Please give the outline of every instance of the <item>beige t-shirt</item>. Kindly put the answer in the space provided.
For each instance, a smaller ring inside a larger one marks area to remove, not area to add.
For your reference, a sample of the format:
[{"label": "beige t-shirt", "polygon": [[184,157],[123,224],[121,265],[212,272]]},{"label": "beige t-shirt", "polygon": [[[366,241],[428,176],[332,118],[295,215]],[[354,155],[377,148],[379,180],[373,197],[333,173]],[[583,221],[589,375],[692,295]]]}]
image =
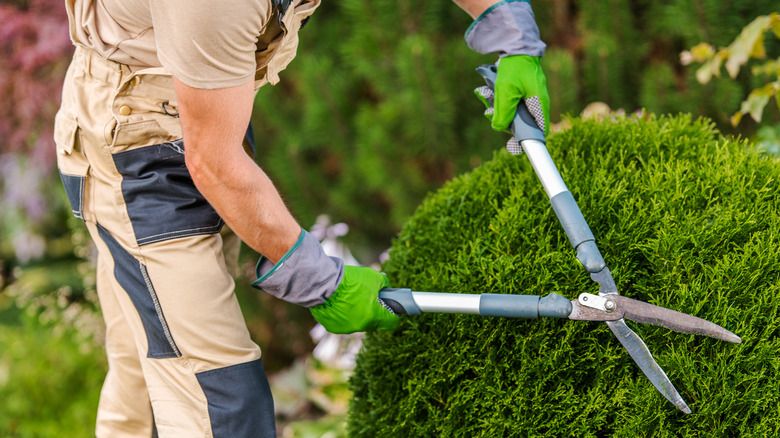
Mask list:
[{"label": "beige t-shirt", "polygon": [[[265,75],[265,66],[258,65],[262,52],[269,50],[270,42],[281,38],[281,29],[271,0],[238,0],[227,2],[216,2],[212,0],[66,0],[70,23],[71,37],[75,43],[96,51],[106,58],[135,68],[162,67],[186,84],[198,88],[222,88],[236,86],[252,78],[260,81],[259,75]],[[292,9],[307,1],[293,2]],[[276,82],[279,77],[271,77],[270,82]],[[298,43],[296,37],[293,55]],[[319,5],[317,0],[311,9]]]}]

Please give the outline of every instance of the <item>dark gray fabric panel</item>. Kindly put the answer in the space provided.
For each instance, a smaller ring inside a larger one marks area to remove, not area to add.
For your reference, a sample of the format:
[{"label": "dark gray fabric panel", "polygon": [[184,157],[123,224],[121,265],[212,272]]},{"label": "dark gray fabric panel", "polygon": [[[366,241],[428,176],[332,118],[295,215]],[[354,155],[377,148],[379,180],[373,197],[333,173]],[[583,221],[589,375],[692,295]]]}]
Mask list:
[{"label": "dark gray fabric panel", "polygon": [[128,253],[103,226],[97,225],[99,235],[108,247],[114,262],[114,276],[122,288],[126,291],[138,312],[145,330],[148,344],[147,358],[172,358],[180,355],[163,315],[156,296],[156,292],[147,275],[145,266]]},{"label": "dark gray fabric panel", "polygon": [[218,233],[224,222],[196,188],[185,165],[183,143],[181,139],[173,142],[144,147],[114,154],[113,159],[118,171],[122,176],[122,190],[128,213],[139,245],[193,235]]},{"label": "dark gray fabric panel", "polygon": [[276,436],[273,401],[269,385],[260,359],[254,361],[195,374],[207,398],[209,415],[214,438],[271,438]]},{"label": "dark gray fabric panel", "polygon": [[61,180],[65,189],[69,201],[71,205],[73,215],[78,218],[83,219],[82,212],[82,203],[84,190],[85,176],[77,176],[60,173]]}]

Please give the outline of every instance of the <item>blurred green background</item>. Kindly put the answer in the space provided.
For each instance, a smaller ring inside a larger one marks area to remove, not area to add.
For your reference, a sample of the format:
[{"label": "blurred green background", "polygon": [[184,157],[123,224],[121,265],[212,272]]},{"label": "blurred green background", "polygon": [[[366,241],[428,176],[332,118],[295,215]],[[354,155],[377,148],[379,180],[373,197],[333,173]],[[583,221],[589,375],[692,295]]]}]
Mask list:
[{"label": "blurred green background", "polygon": [[[473,67],[495,59],[470,52],[462,40],[470,19],[449,1],[375,0],[326,1],[302,31],[298,57],[283,74],[281,84],[260,90],[253,117],[259,164],[270,174],[300,222],[308,228],[321,213],[350,226],[344,241],[362,264],[375,263],[424,196],[450,178],[479,165],[501,147],[506,135],[491,132],[471,91],[480,83]],[[71,52],[62,0],[13,0],[0,3],[0,91],[5,103],[0,108],[0,422],[0,436],[91,436],[96,405],[105,366],[101,348],[102,327],[94,289],[92,248],[83,225],[71,217],[53,165],[52,120],[58,106],[61,81]],[[718,48],[729,44],[752,19],[779,9],[775,1],[669,0],[552,0],[533,2],[547,51],[543,60],[552,96],[552,119],[564,130],[563,115],[607,107],[618,111],[687,112],[712,118],[724,132],[757,139],[768,150],[780,151],[780,114],[774,102],[767,106],[760,124],[746,117],[735,129],[728,121],[750,91],[768,81],[745,68],[733,79],[724,74],[703,85],[695,79],[696,66],[682,66],[680,53],[705,40]],[[242,253],[244,277],[238,292],[250,330],[262,348],[277,398],[284,393],[300,403],[279,413],[284,436],[321,436],[325,433],[343,434],[346,371],[335,369],[309,356],[315,344],[308,332],[314,325],[307,312],[246,288],[256,254]],[[767,57],[778,58],[778,38],[766,37]]]}]

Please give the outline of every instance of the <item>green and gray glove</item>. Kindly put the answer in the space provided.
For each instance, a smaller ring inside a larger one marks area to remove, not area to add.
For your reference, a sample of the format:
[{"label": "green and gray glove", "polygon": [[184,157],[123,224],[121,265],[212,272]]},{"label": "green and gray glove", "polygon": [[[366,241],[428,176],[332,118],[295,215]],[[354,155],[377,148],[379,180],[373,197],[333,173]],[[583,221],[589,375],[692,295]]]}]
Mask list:
[{"label": "green and gray glove", "polygon": [[392,330],[399,324],[400,319],[378,299],[378,294],[381,289],[388,287],[389,283],[385,275],[369,268],[350,266],[346,266],[340,258],[326,256],[317,238],[302,230],[300,237],[290,250],[275,264],[264,258],[259,259],[256,269],[257,278],[252,285],[280,299],[309,308],[314,318],[331,333],[347,333],[381,329]]},{"label": "green and gray glove", "polygon": [[469,47],[480,53],[499,53],[495,91],[483,86],[474,91],[487,107],[486,115],[491,121],[493,129],[506,132],[510,127],[521,99],[525,103],[540,128],[547,134],[549,127],[550,102],[546,78],[539,62],[546,46],[539,37],[539,32],[530,3],[526,0],[505,0],[497,3],[489,8],[478,17],[467,30],[465,38]]},{"label": "green and gray glove", "polygon": [[392,330],[398,326],[400,319],[379,300],[378,293],[381,289],[389,287],[389,282],[385,274],[366,267],[350,266],[345,266],[342,280],[336,290],[324,303],[310,309],[314,318],[330,332],[340,334],[381,329]]}]

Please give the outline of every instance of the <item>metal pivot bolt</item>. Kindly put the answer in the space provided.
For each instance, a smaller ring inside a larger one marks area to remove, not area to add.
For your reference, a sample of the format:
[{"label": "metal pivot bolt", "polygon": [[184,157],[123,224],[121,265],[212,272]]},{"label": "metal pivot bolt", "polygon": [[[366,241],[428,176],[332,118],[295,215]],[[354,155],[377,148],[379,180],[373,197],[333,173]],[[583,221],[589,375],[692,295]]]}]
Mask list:
[{"label": "metal pivot bolt", "polygon": [[617,307],[615,301],[604,297],[588,293],[581,293],[578,298],[579,303],[584,306],[587,307],[603,311],[610,312],[614,311]]}]

